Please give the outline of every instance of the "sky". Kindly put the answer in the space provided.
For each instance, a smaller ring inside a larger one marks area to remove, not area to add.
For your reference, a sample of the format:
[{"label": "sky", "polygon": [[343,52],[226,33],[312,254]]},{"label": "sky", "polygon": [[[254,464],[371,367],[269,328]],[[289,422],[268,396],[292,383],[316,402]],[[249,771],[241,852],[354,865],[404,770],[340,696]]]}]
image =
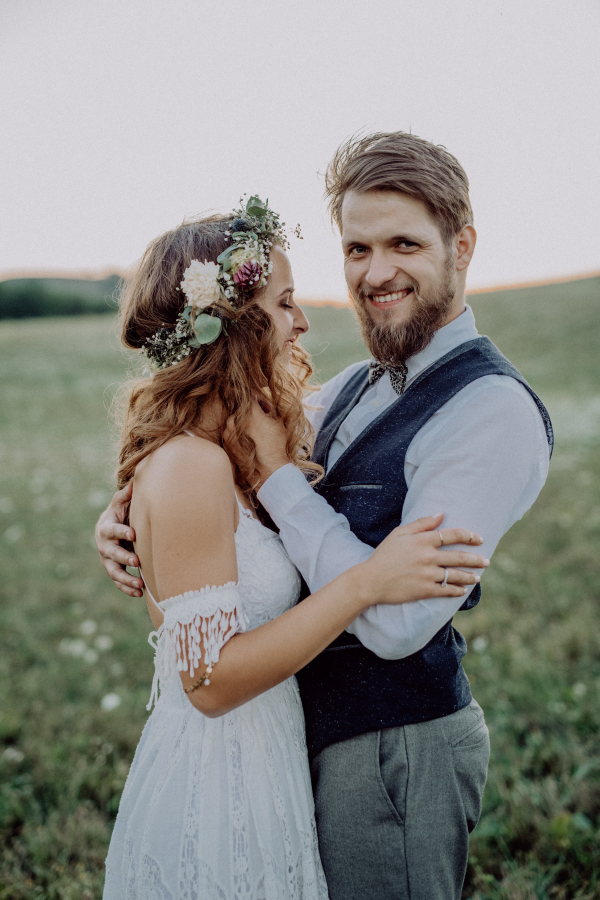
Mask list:
[{"label": "sky", "polygon": [[600,269],[600,52],[600,0],[367,0],[26,0],[0,0],[0,276],[23,271],[96,271],[131,267],[154,237],[192,215],[235,209],[242,194],[259,193],[290,226],[301,223],[304,240],[292,240],[290,255],[300,298],[345,298],[339,235],[331,227],[323,197],[323,173],[338,144],[356,132],[406,130],[445,146],[461,161],[469,176],[479,242],[468,278],[472,288],[567,276]]}]

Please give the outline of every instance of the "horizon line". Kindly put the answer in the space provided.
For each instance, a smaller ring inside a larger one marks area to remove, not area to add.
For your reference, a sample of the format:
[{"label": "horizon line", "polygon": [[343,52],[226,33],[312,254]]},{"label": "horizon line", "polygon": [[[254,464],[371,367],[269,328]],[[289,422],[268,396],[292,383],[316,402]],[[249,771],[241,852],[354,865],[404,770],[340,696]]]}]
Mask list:
[{"label": "horizon line", "polygon": [[[113,267],[107,266],[100,269],[53,269],[17,269],[0,271],[0,282],[18,279],[61,279],[70,280],[101,281],[113,275],[124,276],[127,270],[117,266]],[[580,273],[526,281],[506,283],[483,287],[467,288],[466,296],[501,292],[566,283],[600,277],[600,269]],[[339,296],[319,297],[311,294],[307,296],[298,295],[297,303],[317,306],[351,306],[350,298]]]}]

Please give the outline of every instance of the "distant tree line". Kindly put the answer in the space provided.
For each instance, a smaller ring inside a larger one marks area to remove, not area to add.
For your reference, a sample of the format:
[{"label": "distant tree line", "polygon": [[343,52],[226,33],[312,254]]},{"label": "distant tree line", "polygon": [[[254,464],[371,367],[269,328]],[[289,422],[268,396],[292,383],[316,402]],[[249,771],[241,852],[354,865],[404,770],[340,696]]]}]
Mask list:
[{"label": "distant tree line", "polygon": [[112,275],[104,279],[96,280],[57,278],[31,278],[11,279],[0,282],[0,319],[15,319],[46,316],[69,316],[87,314],[101,314],[115,312],[117,307],[117,297],[121,278],[117,275]]}]

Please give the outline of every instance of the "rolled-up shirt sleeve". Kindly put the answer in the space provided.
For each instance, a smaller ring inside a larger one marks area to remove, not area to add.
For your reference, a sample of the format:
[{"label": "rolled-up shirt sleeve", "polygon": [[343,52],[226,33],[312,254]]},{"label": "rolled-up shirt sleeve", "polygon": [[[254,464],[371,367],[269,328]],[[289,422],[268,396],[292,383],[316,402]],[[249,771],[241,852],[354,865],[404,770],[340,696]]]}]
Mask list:
[{"label": "rolled-up shirt sleeve", "polygon": [[[548,467],[548,445],[541,417],[529,392],[513,379],[503,376],[486,376],[464,389],[434,415],[413,440],[406,455],[404,473],[408,486],[402,516],[403,524],[442,511],[445,515],[442,527],[464,527],[482,534],[485,543],[477,550],[490,558],[501,537],[531,506],[544,483]],[[289,464],[276,472],[260,490],[259,498],[279,528],[284,545],[313,592],[344,571],[368,558],[373,550],[352,534],[347,519],[333,510],[308,484],[298,470]],[[466,597],[438,598],[399,605],[373,605],[347,628],[366,646],[383,658],[402,658],[420,650],[463,604]]]}]

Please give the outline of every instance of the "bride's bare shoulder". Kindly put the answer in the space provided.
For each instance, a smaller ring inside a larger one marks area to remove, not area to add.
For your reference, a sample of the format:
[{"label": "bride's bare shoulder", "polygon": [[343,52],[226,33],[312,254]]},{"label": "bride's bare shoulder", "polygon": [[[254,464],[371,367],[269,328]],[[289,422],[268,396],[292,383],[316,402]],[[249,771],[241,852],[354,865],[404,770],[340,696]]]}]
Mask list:
[{"label": "bride's bare shoulder", "polygon": [[228,457],[220,447],[200,437],[179,436],[170,440],[147,457],[135,473],[131,513],[140,545],[140,557],[150,558],[149,574],[154,576],[158,596],[173,596],[196,585],[221,584],[237,578],[235,542],[235,531],[238,515],[232,469]]},{"label": "bride's bare shoulder", "polygon": [[227,490],[231,492],[233,485],[233,475],[229,459],[223,448],[204,438],[185,434],[176,436],[154,451],[139,464],[136,471],[134,487],[159,499],[174,493],[179,496],[183,493],[191,497],[198,493],[206,494],[207,488],[211,494],[215,491]]}]

